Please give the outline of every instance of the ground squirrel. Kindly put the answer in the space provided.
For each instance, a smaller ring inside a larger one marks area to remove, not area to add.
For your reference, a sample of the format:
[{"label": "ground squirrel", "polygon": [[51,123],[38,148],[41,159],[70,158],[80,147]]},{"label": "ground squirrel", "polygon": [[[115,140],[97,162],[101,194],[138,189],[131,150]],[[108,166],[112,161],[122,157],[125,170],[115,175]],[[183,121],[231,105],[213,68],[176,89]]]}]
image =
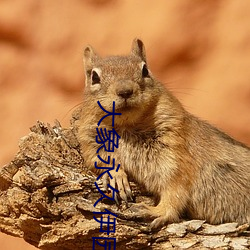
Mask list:
[{"label": "ground squirrel", "polygon": [[[151,228],[157,228],[169,222],[177,222],[185,213],[189,218],[205,220],[209,223],[215,224],[227,222],[250,223],[250,148],[230,137],[216,128],[192,115],[184,109],[182,105],[163,84],[156,80],[148,68],[144,46],[141,40],[135,39],[132,44],[132,49],[130,54],[126,56],[114,56],[102,58],[96,54],[91,46],[86,47],[84,51],[84,60],[86,79],[82,116],[79,129],[79,138],[82,148],[82,152],[86,165],[94,169],[96,161],[98,166],[104,165],[97,156],[97,150],[100,146],[96,141],[96,134],[97,122],[105,115],[96,102],[99,101],[106,110],[111,111],[113,102],[115,100],[115,111],[123,114],[115,117],[114,127],[120,137],[119,146],[112,155],[121,166],[118,172],[113,171],[111,185],[118,188],[122,199],[126,200],[131,193],[127,177],[131,178],[144,187],[157,198],[158,202],[155,207],[148,206],[144,204],[135,204],[134,206],[152,219]],[[102,126],[111,130],[112,117],[108,117],[102,121]],[[108,160],[109,153],[102,149],[98,152],[102,159]]]}]

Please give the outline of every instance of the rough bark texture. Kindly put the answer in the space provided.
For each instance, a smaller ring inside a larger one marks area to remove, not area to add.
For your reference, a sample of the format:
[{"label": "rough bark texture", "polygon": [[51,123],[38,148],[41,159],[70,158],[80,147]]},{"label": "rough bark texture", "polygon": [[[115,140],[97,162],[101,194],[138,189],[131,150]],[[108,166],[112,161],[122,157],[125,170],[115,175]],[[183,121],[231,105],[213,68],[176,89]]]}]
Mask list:
[{"label": "rough bark texture", "polygon": [[[147,223],[135,218],[122,202],[119,207],[105,200],[94,209],[93,203],[101,196],[94,184],[96,176],[88,170],[80,153],[80,147],[75,135],[80,111],[74,112],[70,128],[62,128],[57,120],[53,126],[39,122],[31,128],[31,133],[21,139],[18,152],[13,160],[0,170],[0,230],[7,234],[23,238],[32,245],[44,250],[92,249],[92,237],[107,237],[106,233],[99,232],[100,224],[93,219],[93,212],[102,211],[106,208],[118,215],[115,233],[111,233],[109,237],[115,237],[117,241],[117,249],[250,249],[250,236],[249,225],[237,225],[237,223],[230,223],[214,226],[198,220],[186,221],[168,225],[157,232],[150,232],[147,228]],[[152,202],[150,196],[139,190],[134,183],[131,183],[136,202],[141,201]],[[101,188],[102,184],[100,180],[98,183]]]}]

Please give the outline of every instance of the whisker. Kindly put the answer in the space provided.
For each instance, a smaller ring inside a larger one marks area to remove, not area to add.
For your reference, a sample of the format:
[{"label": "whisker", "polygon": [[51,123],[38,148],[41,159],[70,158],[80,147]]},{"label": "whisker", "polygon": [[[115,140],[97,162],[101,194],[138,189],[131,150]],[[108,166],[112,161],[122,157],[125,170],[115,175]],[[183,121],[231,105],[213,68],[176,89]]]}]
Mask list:
[{"label": "whisker", "polygon": [[73,110],[75,110],[83,104],[83,102],[81,102],[77,104],[70,108],[63,117],[62,120],[65,120],[66,118],[69,114],[70,112],[71,114]]}]

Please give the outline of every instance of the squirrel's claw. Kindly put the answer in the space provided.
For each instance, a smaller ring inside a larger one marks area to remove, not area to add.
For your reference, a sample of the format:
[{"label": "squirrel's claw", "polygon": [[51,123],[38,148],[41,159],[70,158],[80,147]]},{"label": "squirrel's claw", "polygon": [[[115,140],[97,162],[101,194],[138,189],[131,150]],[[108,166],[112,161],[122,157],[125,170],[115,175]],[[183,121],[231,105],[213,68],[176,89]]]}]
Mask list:
[{"label": "squirrel's claw", "polygon": [[107,176],[106,174],[102,176],[101,179],[103,184],[103,188],[105,192],[108,192],[108,185],[109,181],[108,178],[108,174]]},{"label": "squirrel's claw", "polygon": [[168,221],[168,217],[166,216],[159,216],[159,217],[155,219],[150,223],[149,227],[150,231],[155,231],[159,229],[165,225],[166,225]]},{"label": "squirrel's claw", "polygon": [[122,179],[122,181],[124,188],[126,197],[128,197],[130,201],[134,201],[133,200],[132,192],[128,181],[127,175],[126,177]]},{"label": "squirrel's claw", "polygon": [[[103,177],[103,186],[106,191],[108,186],[107,184],[110,183],[111,186],[119,191],[119,195],[121,199],[128,203],[128,198],[131,200],[133,200],[132,196],[132,192],[128,181],[127,174],[121,169],[120,168],[117,172],[114,170],[109,171],[111,176],[112,176],[112,180],[107,173]],[[118,195],[116,191],[114,197],[116,203],[119,205]]]}]

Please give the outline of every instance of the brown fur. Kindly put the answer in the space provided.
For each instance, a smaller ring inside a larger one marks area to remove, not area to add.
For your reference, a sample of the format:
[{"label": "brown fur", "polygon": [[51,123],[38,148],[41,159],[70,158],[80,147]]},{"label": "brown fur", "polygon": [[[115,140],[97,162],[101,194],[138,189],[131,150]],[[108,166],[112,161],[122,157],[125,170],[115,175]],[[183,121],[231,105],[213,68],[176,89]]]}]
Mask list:
[{"label": "brown fur", "polygon": [[[90,46],[84,50],[84,60],[86,72],[86,83],[82,118],[79,130],[79,137],[82,147],[83,156],[87,165],[94,170],[94,163],[98,161],[98,166],[104,166],[97,157],[96,149],[101,146],[95,142],[97,122],[106,114],[97,105],[98,99],[106,110],[112,111],[112,102],[115,101],[116,112],[122,112],[121,116],[115,116],[115,128],[120,137],[119,148],[115,149],[114,153],[109,153],[102,150],[98,153],[105,161],[109,155],[122,165],[120,170],[111,172],[114,177],[110,184],[119,188],[121,198],[126,200],[131,191],[127,179],[127,175],[135,180],[139,185],[143,185],[148,191],[160,198],[157,206],[151,207],[140,204],[134,206],[147,211],[146,215],[156,219],[151,224],[154,229],[168,222],[178,221],[184,212],[191,218],[204,219],[213,224],[227,222],[250,223],[250,148],[236,141],[212,126],[188,113],[177,99],[160,83],[153,77],[150,71],[148,76],[142,77],[142,67],[147,62],[143,43],[136,38],[133,42],[131,54],[127,56],[119,56],[103,58],[98,57]],[[107,118],[102,121],[101,127],[111,129],[111,119]],[[100,79],[99,83],[92,85],[92,79],[93,71],[96,71]],[[130,92],[129,97],[124,96]]]}]

